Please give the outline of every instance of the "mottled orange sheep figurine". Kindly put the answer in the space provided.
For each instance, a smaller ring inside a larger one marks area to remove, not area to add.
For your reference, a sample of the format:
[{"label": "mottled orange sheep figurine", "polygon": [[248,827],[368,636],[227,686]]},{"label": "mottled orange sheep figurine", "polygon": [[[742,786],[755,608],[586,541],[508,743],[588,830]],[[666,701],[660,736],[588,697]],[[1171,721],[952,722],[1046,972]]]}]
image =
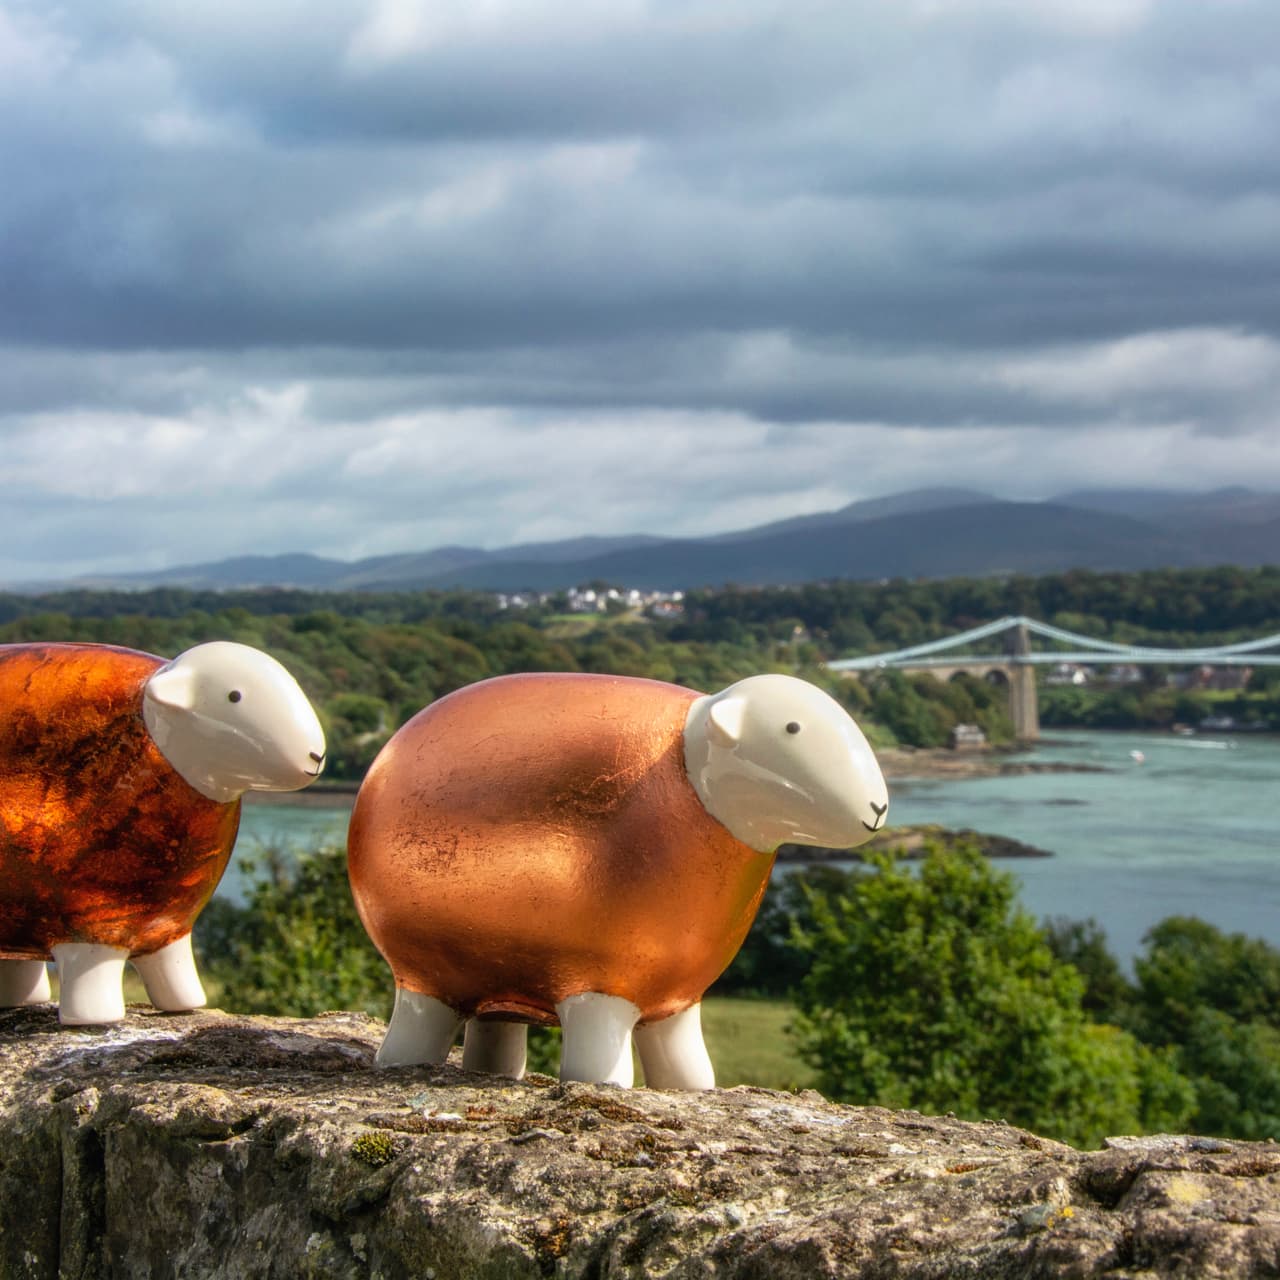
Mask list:
[{"label": "mottled orange sheep figurine", "polygon": [[124,1017],[121,983],[124,963],[131,958],[154,1005],[165,1010],[189,1009],[206,1003],[191,953],[191,928],[224,872],[237,832],[241,796],[247,789],[294,790],[310,783],[323,766],[324,738],[314,711],[292,677],[271,657],[245,645],[215,642],[194,647],[172,661],[123,648],[83,644],[0,645],[0,1007],[34,1003],[51,996],[45,961],[55,960],[60,978],[60,1018],[65,1023],[106,1023]]},{"label": "mottled orange sheep figurine", "polygon": [[859,728],[832,698],[807,682],[780,675],[752,676],[711,697],[657,681],[597,675],[527,674],[482,681],[435,702],[403,726],[373,763],[356,801],[349,833],[350,878],[360,917],[394,972],[396,1007],[377,1061],[387,1065],[442,1061],[465,1020],[464,1066],[519,1076],[524,1068],[527,1023],[562,1025],[562,1078],[631,1084],[633,1028],[647,1083],[653,1087],[710,1088],[715,1078],[700,1034],[700,998],[740,947],[762,899],[778,845],[789,841],[848,848],[865,840],[884,820],[888,802],[881,772]]}]

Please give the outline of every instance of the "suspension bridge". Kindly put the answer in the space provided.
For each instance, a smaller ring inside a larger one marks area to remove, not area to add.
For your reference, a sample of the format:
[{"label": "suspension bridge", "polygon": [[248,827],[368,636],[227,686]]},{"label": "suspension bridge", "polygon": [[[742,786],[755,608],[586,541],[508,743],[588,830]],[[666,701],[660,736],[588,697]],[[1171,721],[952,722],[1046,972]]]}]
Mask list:
[{"label": "suspension bridge", "polygon": [[[1039,736],[1036,667],[1064,664],[1093,665],[1248,667],[1280,665],[1280,634],[1222,646],[1175,649],[1117,643],[1085,636],[1024,616],[1010,616],[937,640],[897,650],[832,661],[829,670],[851,674],[889,670],[926,671],[945,682],[961,672],[1008,684],[1011,715],[1018,739],[1033,740]],[[955,652],[1002,636],[998,653]],[[1032,649],[1032,635],[1064,648]]]}]

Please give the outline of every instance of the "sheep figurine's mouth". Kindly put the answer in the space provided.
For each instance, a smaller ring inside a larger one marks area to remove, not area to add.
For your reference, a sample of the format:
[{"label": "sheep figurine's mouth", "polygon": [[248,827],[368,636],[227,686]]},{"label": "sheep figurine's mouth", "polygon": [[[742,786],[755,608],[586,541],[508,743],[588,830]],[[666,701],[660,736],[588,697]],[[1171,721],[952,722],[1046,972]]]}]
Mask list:
[{"label": "sheep figurine's mouth", "polygon": [[872,832],[880,830],[883,826],[885,817],[887,815],[888,805],[887,801],[884,805],[878,805],[874,802],[871,802],[871,807],[875,816],[875,820],[874,824],[867,824],[864,819],[862,824],[867,831]]}]

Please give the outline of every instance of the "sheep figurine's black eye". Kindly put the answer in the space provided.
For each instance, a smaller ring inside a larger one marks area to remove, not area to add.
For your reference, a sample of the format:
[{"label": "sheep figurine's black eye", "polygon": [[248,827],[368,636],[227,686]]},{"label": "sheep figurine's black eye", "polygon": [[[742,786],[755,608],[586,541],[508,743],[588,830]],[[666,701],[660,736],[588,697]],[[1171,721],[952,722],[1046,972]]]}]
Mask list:
[{"label": "sheep figurine's black eye", "polygon": [[243,696],[241,691],[237,690],[233,690],[228,693],[228,700],[233,703],[237,703],[241,701]]},{"label": "sheep figurine's black eye", "polygon": [[798,734],[801,730],[801,725],[797,722],[791,721],[785,727],[787,734]]}]

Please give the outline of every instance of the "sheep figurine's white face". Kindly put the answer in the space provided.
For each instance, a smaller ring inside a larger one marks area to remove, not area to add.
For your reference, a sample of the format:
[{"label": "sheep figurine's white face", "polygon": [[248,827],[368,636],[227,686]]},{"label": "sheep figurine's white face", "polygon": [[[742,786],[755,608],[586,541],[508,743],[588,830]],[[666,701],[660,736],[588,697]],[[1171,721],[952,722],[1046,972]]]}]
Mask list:
[{"label": "sheep figurine's white face", "polygon": [[273,657],[251,647],[231,642],[210,642],[187,650],[151,676],[144,689],[144,719],[160,753],[188,783],[208,798],[228,803],[248,790],[287,791],[306,787],[321,771],[325,753],[324,735],[314,710],[293,677]]},{"label": "sheep figurine's white face", "polygon": [[719,694],[698,699],[690,709],[685,728],[685,757],[690,779],[706,809],[738,839],[763,852],[789,842],[846,849],[861,844],[883,825],[888,806],[887,789],[877,761],[858,725],[832,697],[808,682],[785,675],[762,675],[740,681]]}]

